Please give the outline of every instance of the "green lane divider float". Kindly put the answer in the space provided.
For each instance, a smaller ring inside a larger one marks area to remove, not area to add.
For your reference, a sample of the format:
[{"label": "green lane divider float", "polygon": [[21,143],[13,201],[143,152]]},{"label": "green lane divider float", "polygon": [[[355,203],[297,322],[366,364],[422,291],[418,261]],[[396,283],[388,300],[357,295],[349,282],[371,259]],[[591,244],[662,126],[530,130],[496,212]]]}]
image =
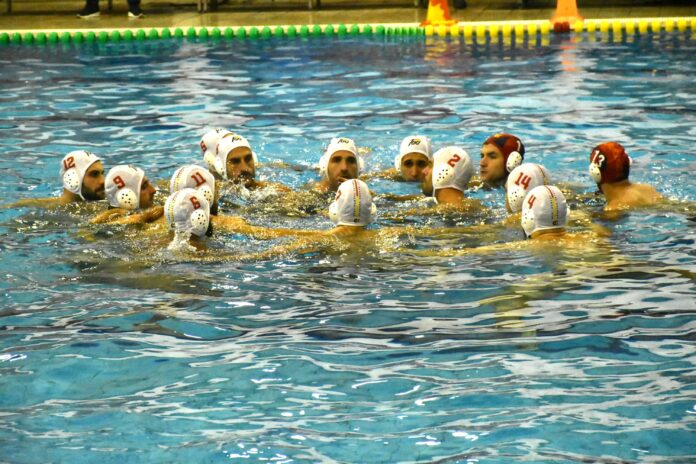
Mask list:
[{"label": "green lane divider float", "polygon": [[[436,36],[463,37],[467,40],[474,39],[478,41],[543,36],[555,31],[549,21],[504,21],[500,22],[462,23],[449,26],[443,25],[419,27],[415,26],[362,25],[354,24],[348,26],[344,24],[334,25],[271,26],[231,27],[224,28],[190,27],[185,31],[181,28],[107,30],[91,31],[10,32],[0,32],[0,44],[19,44],[94,43],[144,41],[164,39],[209,40],[232,39],[267,40],[273,38],[299,38],[362,36],[384,36],[425,37]],[[570,33],[586,34],[590,37],[596,34],[611,34],[615,36],[679,31],[684,32],[690,29],[692,38],[696,38],[696,17],[683,17],[679,18],[646,18],[606,19],[578,21],[570,25]]]}]

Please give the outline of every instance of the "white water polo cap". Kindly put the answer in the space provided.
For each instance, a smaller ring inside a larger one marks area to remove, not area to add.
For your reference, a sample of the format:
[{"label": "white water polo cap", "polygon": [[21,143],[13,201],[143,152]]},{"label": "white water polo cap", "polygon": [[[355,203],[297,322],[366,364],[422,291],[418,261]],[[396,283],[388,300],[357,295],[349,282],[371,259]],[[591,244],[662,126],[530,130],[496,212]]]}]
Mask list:
[{"label": "white water polo cap", "polygon": [[404,156],[411,153],[419,153],[425,155],[428,159],[432,159],[432,145],[430,139],[424,136],[414,135],[413,136],[409,136],[403,139],[400,145],[399,152],[395,158],[394,165],[397,171],[401,171],[401,163]]},{"label": "white water polo cap", "polygon": [[528,192],[538,186],[551,185],[550,176],[548,170],[539,164],[533,163],[524,163],[512,170],[506,182],[506,192],[508,204],[513,213],[519,212],[522,208],[522,203]]},{"label": "white water polo cap", "polygon": [[209,204],[213,204],[215,188],[215,180],[212,174],[207,170],[200,166],[194,165],[186,165],[177,169],[170,180],[170,194],[186,188],[191,188],[198,191],[206,200]]},{"label": "white water polo cap", "polygon": [[437,190],[448,188],[454,188],[463,192],[466,188],[473,174],[473,166],[470,158],[467,152],[459,147],[450,146],[438,150],[433,156],[432,182],[433,184],[433,198]]},{"label": "white water polo cap", "polygon": [[521,223],[527,237],[529,238],[533,233],[537,231],[564,227],[567,223],[569,212],[565,197],[559,189],[555,186],[538,186],[531,190],[524,199],[522,207],[522,216]]},{"label": "white water polo cap", "polygon": [[111,206],[131,210],[139,208],[141,185],[145,175],[143,170],[137,167],[130,165],[118,165],[108,171],[105,181],[105,188],[107,200]]},{"label": "white water polo cap", "polygon": [[202,137],[199,143],[203,156],[204,161],[210,170],[215,170],[216,151],[219,141],[226,135],[231,133],[229,130],[218,128],[209,131]]},{"label": "white water polo cap", "polygon": [[342,225],[355,226],[365,226],[372,222],[376,213],[376,207],[373,202],[371,194],[366,183],[357,179],[352,179],[343,182],[338,188],[334,199],[329,208],[329,215],[332,221],[338,226]]},{"label": "white water polo cap", "polygon": [[331,158],[337,151],[347,151],[356,156],[358,168],[357,174],[360,175],[364,168],[364,160],[359,154],[355,143],[352,139],[343,137],[331,138],[331,142],[320,159],[319,164],[320,174],[322,178],[328,177],[328,165]]},{"label": "white water polo cap", "polygon": [[62,160],[60,170],[60,175],[65,189],[74,194],[78,195],[84,200],[82,193],[82,184],[87,171],[91,165],[102,160],[90,152],[82,150],[69,152]]},{"label": "white water polo cap", "polygon": [[166,222],[169,228],[179,232],[185,232],[201,237],[205,235],[209,227],[210,216],[209,203],[198,191],[191,188],[185,188],[171,194],[166,201],[164,209]]},{"label": "white water polo cap", "polygon": [[[228,179],[227,170],[227,158],[230,152],[235,149],[241,147],[245,147],[251,150],[251,146],[246,138],[240,135],[232,133],[228,133],[222,135],[217,145],[216,152],[216,156],[214,166],[215,171],[224,179]],[[252,155],[255,163],[257,163],[257,157],[252,150]]]}]

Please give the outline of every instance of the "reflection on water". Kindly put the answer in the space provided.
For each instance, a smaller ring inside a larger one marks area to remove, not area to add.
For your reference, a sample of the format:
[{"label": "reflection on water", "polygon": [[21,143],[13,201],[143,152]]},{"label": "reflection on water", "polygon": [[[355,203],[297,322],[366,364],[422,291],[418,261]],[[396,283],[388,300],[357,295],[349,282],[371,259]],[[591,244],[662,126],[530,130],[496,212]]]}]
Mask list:
[{"label": "reflection on water", "polygon": [[[57,163],[68,150],[85,147],[103,157],[106,165],[138,163],[154,178],[167,179],[178,165],[199,159],[198,140],[207,127],[222,126],[245,133],[264,162],[260,177],[298,188],[318,176],[314,166],[329,138],[342,133],[368,148],[369,171],[390,167],[398,140],[414,131],[431,136],[437,146],[458,143],[474,156],[486,135],[504,130],[521,135],[530,159],[542,162],[577,195],[570,203],[613,232],[593,253],[523,251],[444,258],[424,257],[377,247],[368,253],[294,254],[257,262],[177,260],[137,229],[82,226],[101,206],[46,210],[0,209],[1,291],[0,328],[0,444],[7,462],[182,462],[268,461],[291,462],[685,462],[693,461],[695,285],[693,211],[687,204],[607,218],[586,173],[588,152],[597,140],[617,138],[632,148],[632,178],[653,184],[672,199],[693,200],[696,193],[688,170],[694,141],[693,42],[676,34],[650,38],[582,37],[550,43],[494,41],[479,44],[438,39],[355,39],[201,43],[179,42],[0,48],[3,79],[0,167],[7,178],[0,185],[2,202],[58,194]],[[280,204],[231,191],[221,207],[256,224],[327,229],[326,198],[289,197]],[[472,232],[438,238],[399,237],[407,250],[456,248],[490,242],[492,235]],[[473,225],[470,217],[405,218],[403,222],[381,217],[377,227]],[[275,243],[220,235],[212,247],[232,253],[261,250]],[[493,209],[491,223],[505,217],[501,191],[479,189],[471,194]],[[378,193],[412,194],[416,187],[377,179],[369,185]],[[414,207],[377,198],[384,217]],[[520,240],[519,231],[510,228],[495,240]]]}]

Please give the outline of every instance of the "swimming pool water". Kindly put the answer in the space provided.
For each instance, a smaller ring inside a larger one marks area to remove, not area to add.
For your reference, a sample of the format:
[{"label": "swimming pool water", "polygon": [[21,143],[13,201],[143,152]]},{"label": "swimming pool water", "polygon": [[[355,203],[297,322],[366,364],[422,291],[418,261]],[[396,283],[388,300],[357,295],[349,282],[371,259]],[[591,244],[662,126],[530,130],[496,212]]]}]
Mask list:
[{"label": "swimming pool water", "polygon": [[[600,216],[601,200],[572,201],[613,231],[610,248],[591,256],[516,252],[436,259],[376,250],[362,254],[291,256],[260,262],[191,263],[170,260],[146,261],[118,229],[84,227],[80,210],[0,209],[0,303],[0,462],[184,462],[487,463],[646,462],[687,463],[696,460],[696,403],[695,376],[696,297],[693,217],[680,211],[640,210],[612,220]],[[126,162],[141,165],[152,179],[168,179],[178,165],[199,160],[198,139],[210,127],[224,127],[246,135],[263,161],[284,161],[298,169],[261,167],[260,176],[298,188],[317,177],[313,167],[330,137],[346,134],[368,149],[368,171],[391,167],[395,147],[406,134],[425,133],[439,147],[457,143],[476,158],[483,139],[502,130],[519,135],[527,146],[527,160],[540,162],[580,193],[595,190],[587,173],[588,154],[599,140],[620,140],[634,159],[632,180],[654,184],[668,198],[696,201],[694,180],[696,131],[695,42],[689,33],[656,36],[553,38],[549,42],[471,44],[441,39],[371,38],[206,42],[170,41],[72,46],[0,47],[2,77],[0,136],[1,202],[59,194],[58,161],[71,149],[89,149],[104,158],[107,167]],[[329,229],[326,216],[289,217],[242,203],[235,211],[255,223]],[[505,216],[502,192],[479,190],[471,194],[493,208],[495,220]],[[376,192],[414,193],[415,186],[376,179],[369,184]],[[459,243],[453,237],[412,242],[408,246],[437,249]],[[267,247],[232,236],[217,247]],[[380,212],[393,212],[407,207],[378,199]],[[461,243],[485,242],[487,238],[464,236]],[[521,239],[521,232],[507,231],[504,240]],[[445,226],[453,222],[439,217],[427,223]],[[377,227],[400,225],[378,217]]]}]

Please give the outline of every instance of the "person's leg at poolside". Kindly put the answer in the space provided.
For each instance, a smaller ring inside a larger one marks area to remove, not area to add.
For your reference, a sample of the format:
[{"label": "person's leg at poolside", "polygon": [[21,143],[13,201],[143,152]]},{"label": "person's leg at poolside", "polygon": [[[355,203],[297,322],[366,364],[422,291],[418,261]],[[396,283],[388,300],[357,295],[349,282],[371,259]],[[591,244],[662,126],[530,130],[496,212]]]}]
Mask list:
[{"label": "person's leg at poolside", "polygon": [[128,0],[128,4],[129,8],[128,17],[131,18],[139,18],[143,16],[143,13],[140,7],[140,0]]},{"label": "person's leg at poolside", "polygon": [[78,17],[87,19],[88,18],[94,18],[100,16],[99,4],[99,0],[86,0],[85,6],[77,15]]}]

